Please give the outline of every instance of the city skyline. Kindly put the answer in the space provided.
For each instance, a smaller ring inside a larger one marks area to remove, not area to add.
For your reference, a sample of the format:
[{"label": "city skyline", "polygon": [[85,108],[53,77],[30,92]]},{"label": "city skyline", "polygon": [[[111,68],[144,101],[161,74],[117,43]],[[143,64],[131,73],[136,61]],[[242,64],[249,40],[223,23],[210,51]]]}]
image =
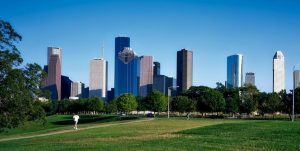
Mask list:
[{"label": "city skyline", "polygon": [[[240,53],[244,55],[244,78],[247,71],[254,72],[256,77],[256,85],[261,91],[272,92],[272,57],[276,50],[282,50],[285,56],[286,80],[286,89],[292,89],[292,67],[299,62],[300,58],[296,55],[300,49],[299,42],[299,28],[300,23],[299,12],[299,2],[285,1],[267,2],[230,0],[226,3],[218,0],[208,1],[166,1],[162,2],[152,1],[139,2],[135,1],[85,1],[75,1],[71,3],[67,1],[31,1],[3,2],[7,7],[0,10],[1,18],[10,22],[23,37],[23,41],[18,45],[25,62],[36,62],[42,66],[47,64],[45,49],[49,46],[57,46],[62,48],[62,75],[67,75],[73,80],[88,84],[89,60],[98,55],[103,44],[104,46],[104,58],[109,61],[108,89],[114,87],[114,52],[114,38],[121,34],[125,34],[133,39],[131,46],[138,55],[150,55],[154,57],[153,61],[161,62],[161,74],[176,77],[176,51],[182,48],[188,48],[193,51],[194,64],[193,85],[203,85],[215,87],[217,82],[226,82],[226,57],[231,54]],[[125,11],[121,11],[123,7],[132,9]],[[75,62],[71,60],[81,60]],[[300,68],[299,64],[296,69]],[[56,22],[60,24],[52,24]]]}]

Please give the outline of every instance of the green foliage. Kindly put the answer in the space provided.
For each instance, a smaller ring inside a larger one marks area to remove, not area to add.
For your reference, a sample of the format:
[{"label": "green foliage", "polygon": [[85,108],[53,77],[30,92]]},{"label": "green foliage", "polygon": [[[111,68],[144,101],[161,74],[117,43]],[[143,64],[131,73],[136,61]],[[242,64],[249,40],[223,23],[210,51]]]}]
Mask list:
[{"label": "green foliage", "polygon": [[300,112],[300,87],[299,87],[295,89],[295,113],[299,114]]},{"label": "green foliage", "polygon": [[186,96],[175,96],[177,97],[173,97],[171,103],[171,110],[173,111],[177,111],[181,113],[188,112],[188,113],[194,111],[195,109],[195,101],[194,101],[190,99]]},{"label": "green foliage", "polygon": [[147,106],[146,97],[137,96],[136,98],[138,105],[137,110],[139,111],[143,111],[147,110]]},{"label": "green foliage", "polygon": [[27,64],[24,69],[20,67],[23,61],[19,51],[15,45],[22,39],[20,35],[14,31],[11,25],[7,22],[0,20],[0,93],[0,129],[9,128],[13,128],[18,126],[22,124],[28,120],[44,120],[45,116],[44,110],[41,108],[41,104],[37,103],[37,99],[40,95],[40,91],[39,89],[41,82],[44,73],[41,67],[37,64]]},{"label": "green foliage", "polygon": [[263,115],[266,113],[269,113],[267,103],[268,97],[269,97],[267,93],[263,92],[264,93],[260,93],[258,99],[258,109],[260,114]]},{"label": "green foliage", "polygon": [[154,91],[150,93],[145,99],[146,104],[147,102],[146,109],[156,112],[162,112],[167,110],[167,104],[168,106],[167,98],[166,96],[158,91]]},{"label": "green foliage", "polygon": [[239,112],[239,89],[235,88],[227,88],[229,89],[225,89],[227,90],[223,92],[223,95],[225,99],[226,104],[225,107],[225,111],[228,113],[235,113]]},{"label": "green foliage", "polygon": [[280,96],[276,93],[271,93],[269,94],[268,95],[268,99],[266,101],[267,106],[266,104],[266,106],[269,113],[274,113],[280,111],[280,109],[281,105],[282,107],[281,102],[282,104]]},{"label": "green foliage", "polygon": [[110,102],[106,103],[105,107],[106,113],[117,113],[118,110],[117,105],[117,100],[115,99],[111,100]]},{"label": "green foliage", "polygon": [[257,88],[254,86],[250,85],[248,86],[243,87],[239,90],[241,91],[241,95],[240,100],[241,98],[240,107],[240,112],[249,114],[257,110],[258,102],[259,92]]},{"label": "green foliage", "polygon": [[196,107],[198,112],[220,112],[224,111],[225,107],[225,100],[223,97],[222,93],[221,93],[218,91],[205,86],[201,86],[197,87],[193,86],[195,87],[191,87],[184,95],[188,96],[188,97],[197,101]]},{"label": "green foliage", "polygon": [[87,111],[92,111],[103,112],[104,110],[104,102],[103,100],[98,98],[99,97],[92,97],[88,99],[85,103],[86,103]]},{"label": "green foliage", "polygon": [[118,111],[126,113],[136,110],[138,105],[137,106],[136,98],[131,94],[126,93],[117,98],[117,105]]}]

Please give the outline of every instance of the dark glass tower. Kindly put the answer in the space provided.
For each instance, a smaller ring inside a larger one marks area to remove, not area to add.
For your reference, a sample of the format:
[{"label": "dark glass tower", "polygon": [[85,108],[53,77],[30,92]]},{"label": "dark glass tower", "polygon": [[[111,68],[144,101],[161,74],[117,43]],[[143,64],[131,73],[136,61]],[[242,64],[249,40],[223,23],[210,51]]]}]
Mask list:
[{"label": "dark glass tower", "polygon": [[155,76],[160,75],[160,63],[158,62],[154,62],[154,66],[153,71],[154,72],[153,75]]},{"label": "dark glass tower", "polygon": [[138,93],[139,84],[140,64],[140,60],[138,56],[136,56],[132,49],[130,47],[130,38],[128,37],[116,37],[115,40],[115,79],[114,83],[115,89],[115,97],[117,97],[123,94],[124,93],[130,93],[136,96],[140,93]]},{"label": "dark glass tower", "polygon": [[189,89],[192,85],[193,66],[193,52],[186,49],[182,49],[179,51],[177,51],[177,85],[180,86],[176,89],[179,94]]}]

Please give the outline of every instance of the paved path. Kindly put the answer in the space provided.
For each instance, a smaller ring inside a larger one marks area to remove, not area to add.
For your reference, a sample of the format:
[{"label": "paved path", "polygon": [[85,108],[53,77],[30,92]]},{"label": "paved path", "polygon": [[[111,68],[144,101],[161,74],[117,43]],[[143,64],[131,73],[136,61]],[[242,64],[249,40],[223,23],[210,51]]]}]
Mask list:
[{"label": "paved path", "polygon": [[57,131],[46,133],[33,135],[25,136],[21,136],[6,138],[0,139],[0,142],[3,142],[13,140],[23,139],[39,137],[55,135],[60,134],[67,133],[71,132],[78,131],[86,130],[96,128],[107,127],[117,125],[121,125],[125,124],[134,123],[143,122],[153,120],[153,118],[150,119],[138,120],[126,122],[120,123],[104,124],[98,125],[87,127],[81,128],[77,130],[71,129],[67,130],[63,130]]}]

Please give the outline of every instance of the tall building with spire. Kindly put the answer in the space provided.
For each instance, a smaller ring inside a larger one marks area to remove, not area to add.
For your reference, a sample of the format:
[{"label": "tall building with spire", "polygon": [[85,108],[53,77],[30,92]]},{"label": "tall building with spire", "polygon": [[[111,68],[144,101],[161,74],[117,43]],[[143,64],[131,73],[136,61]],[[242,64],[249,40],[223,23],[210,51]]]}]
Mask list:
[{"label": "tall building with spire", "polygon": [[178,86],[177,91],[179,94],[187,90],[192,86],[193,76],[193,52],[186,49],[182,49],[179,51],[177,51],[177,84]]},{"label": "tall building with spire", "polygon": [[276,51],[275,55],[273,57],[273,92],[277,92],[276,93],[280,92],[280,91],[285,89],[285,67],[284,56],[282,52],[283,51]]},{"label": "tall building with spire", "polygon": [[140,59],[130,47],[130,38],[128,37],[116,37],[115,40],[115,77],[114,84],[115,90],[114,88],[115,97],[117,97],[125,93],[130,93],[136,96],[140,95],[139,94],[139,86],[140,66]]}]

